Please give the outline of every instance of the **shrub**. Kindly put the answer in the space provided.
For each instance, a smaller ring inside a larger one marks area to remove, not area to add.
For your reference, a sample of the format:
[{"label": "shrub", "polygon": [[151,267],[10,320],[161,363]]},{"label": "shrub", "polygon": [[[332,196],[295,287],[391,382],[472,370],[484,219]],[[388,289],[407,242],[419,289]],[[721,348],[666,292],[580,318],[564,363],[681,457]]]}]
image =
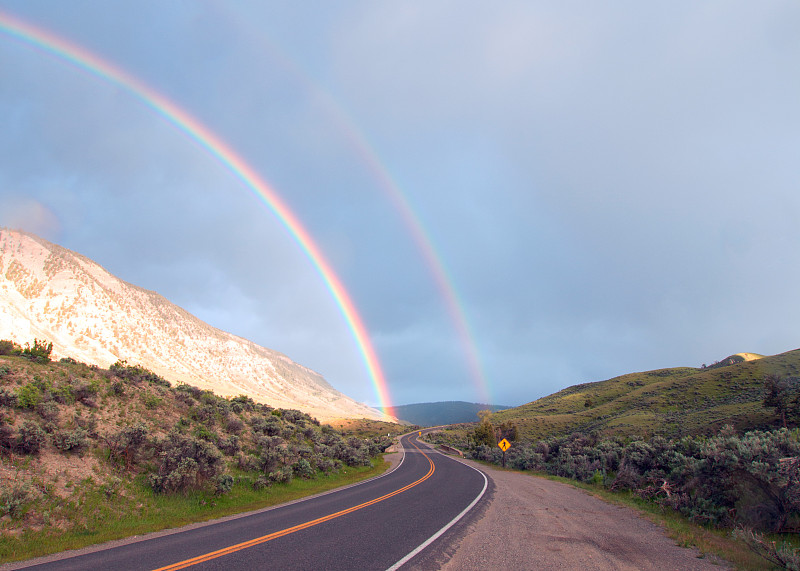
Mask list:
[{"label": "shrub", "polygon": [[18,388],[17,394],[17,406],[24,409],[33,409],[44,399],[41,390],[33,383],[28,383]]},{"label": "shrub", "polygon": [[227,431],[235,434],[239,434],[243,430],[245,425],[241,419],[235,416],[232,416],[227,419],[225,423],[225,427]]},{"label": "shrub", "polygon": [[21,355],[33,361],[45,363],[50,361],[50,355],[52,352],[53,346],[52,342],[47,342],[43,340],[34,339],[34,344],[32,348],[27,342],[25,348],[21,351]]},{"label": "shrub", "polygon": [[241,449],[241,445],[239,439],[239,437],[235,435],[228,436],[230,437],[220,439],[218,443],[218,448],[225,454],[229,456],[233,456],[238,453]]},{"label": "shrub", "polygon": [[77,452],[82,450],[88,445],[87,431],[79,427],[72,431],[62,430],[55,432],[52,436],[53,445],[59,450],[63,452]]},{"label": "shrub", "polygon": [[747,528],[738,528],[731,534],[737,539],[741,540],[754,552],[766,560],[780,568],[796,571],[800,571],[800,550],[794,548],[787,542],[778,543],[774,541],[769,541],[761,534]]},{"label": "shrub", "polygon": [[19,354],[21,351],[21,347],[13,341],[9,340],[0,340],[0,355],[10,355]]},{"label": "shrub", "polygon": [[118,461],[124,459],[127,468],[129,468],[140,460],[146,444],[148,442],[149,430],[142,422],[138,424],[124,428],[119,432],[104,439],[108,446],[109,454],[112,461]]},{"label": "shrub", "polygon": [[293,478],[293,471],[290,466],[286,466],[276,471],[268,473],[268,478],[271,482],[278,483],[290,483]]},{"label": "shrub", "polygon": [[73,382],[71,386],[71,391],[74,399],[91,408],[97,407],[94,398],[97,394],[99,389],[99,383],[97,380],[87,381],[78,380]]},{"label": "shrub", "polygon": [[181,457],[165,474],[161,475],[151,474],[149,477],[149,482],[153,490],[157,493],[166,493],[182,491],[195,487],[198,481],[198,465],[197,461],[189,457]]},{"label": "shrub", "polygon": [[[0,365],[0,379],[4,378],[6,376],[10,373],[11,369],[6,365]],[[3,342],[1,341],[0,341],[1,344]]]},{"label": "shrub", "polygon": [[254,480],[253,485],[253,489],[257,491],[271,486],[272,484],[271,480],[265,475],[260,475]]},{"label": "shrub", "polygon": [[167,388],[172,387],[167,380],[139,365],[130,366],[125,360],[119,360],[109,367],[109,371],[118,377],[132,383],[137,384],[144,382]]},{"label": "shrub", "polygon": [[125,393],[125,387],[123,381],[117,380],[110,385],[108,390],[108,394],[114,396],[123,396]]},{"label": "shrub", "polygon": [[155,492],[172,492],[183,491],[200,485],[206,480],[214,478],[220,474],[224,468],[224,463],[222,455],[214,445],[208,442],[174,432],[171,432],[160,444],[160,455],[161,460],[158,473],[150,476],[150,483]]},{"label": "shrub", "polygon": [[36,406],[36,410],[39,415],[44,421],[56,423],[59,417],[59,409],[57,404],[51,400],[46,402],[41,402]]},{"label": "shrub", "polygon": [[21,517],[24,511],[24,506],[32,496],[30,485],[16,483],[10,486],[4,487],[0,493],[0,517],[7,514],[15,519]]},{"label": "shrub", "polygon": [[4,424],[0,424],[0,453],[7,454],[13,450],[16,444],[14,436],[14,433],[12,428]]},{"label": "shrub", "polygon": [[18,406],[18,394],[15,393],[4,388],[0,388],[0,406],[3,406],[11,408]]},{"label": "shrub", "polygon": [[26,454],[38,454],[42,446],[46,441],[47,435],[43,428],[35,421],[26,420],[19,429],[17,437],[16,448],[19,452]]},{"label": "shrub", "polygon": [[248,471],[256,471],[260,469],[259,464],[259,460],[254,456],[250,454],[244,454],[240,452],[236,456],[236,461],[237,465],[241,470]]},{"label": "shrub", "polygon": [[230,492],[233,486],[234,482],[234,478],[229,474],[222,474],[217,477],[215,483],[215,494],[220,495]]},{"label": "shrub", "polygon": [[301,458],[298,462],[293,465],[293,469],[295,474],[300,477],[305,479],[309,479],[313,477],[315,473],[315,469],[311,465],[305,458]]}]

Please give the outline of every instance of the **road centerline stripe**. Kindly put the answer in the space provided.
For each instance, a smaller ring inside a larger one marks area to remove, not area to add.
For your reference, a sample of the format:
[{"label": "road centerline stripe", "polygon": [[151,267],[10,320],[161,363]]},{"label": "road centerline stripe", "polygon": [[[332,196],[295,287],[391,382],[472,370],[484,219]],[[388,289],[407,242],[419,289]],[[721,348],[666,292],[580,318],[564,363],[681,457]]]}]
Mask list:
[{"label": "road centerline stripe", "polygon": [[421,478],[399,489],[379,497],[346,509],[288,528],[244,542],[163,567],[159,568],[153,571],[176,571],[264,543],[326,522],[378,503],[402,493],[429,479],[435,471],[435,465],[429,456],[413,442],[409,440],[413,446],[423,454],[430,464],[429,471]]}]

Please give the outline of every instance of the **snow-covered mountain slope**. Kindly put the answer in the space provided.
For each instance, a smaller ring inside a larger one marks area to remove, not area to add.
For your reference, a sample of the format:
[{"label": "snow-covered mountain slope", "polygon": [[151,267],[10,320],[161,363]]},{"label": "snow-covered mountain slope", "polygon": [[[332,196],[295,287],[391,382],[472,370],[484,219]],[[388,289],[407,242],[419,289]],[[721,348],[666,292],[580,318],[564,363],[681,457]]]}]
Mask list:
[{"label": "snow-covered mountain slope", "polygon": [[276,407],[300,409],[322,420],[337,418],[358,418],[387,419],[383,414],[338,392],[319,374],[292,361],[284,355],[208,325],[158,294],[124,282],[87,258],[28,233],[0,228],[0,339],[10,339],[23,344],[37,338],[53,342],[53,358],[67,357],[105,367],[120,359],[146,367],[172,382],[181,382],[209,389],[223,396],[246,395]]}]

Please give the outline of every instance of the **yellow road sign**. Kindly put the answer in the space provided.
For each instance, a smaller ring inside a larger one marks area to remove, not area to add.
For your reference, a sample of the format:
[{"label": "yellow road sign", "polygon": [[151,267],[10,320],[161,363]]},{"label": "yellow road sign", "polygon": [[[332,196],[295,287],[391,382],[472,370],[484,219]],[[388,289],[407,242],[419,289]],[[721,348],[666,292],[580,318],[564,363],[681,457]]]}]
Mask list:
[{"label": "yellow road sign", "polygon": [[511,445],[508,440],[504,438],[498,444],[498,445],[504,453]]}]

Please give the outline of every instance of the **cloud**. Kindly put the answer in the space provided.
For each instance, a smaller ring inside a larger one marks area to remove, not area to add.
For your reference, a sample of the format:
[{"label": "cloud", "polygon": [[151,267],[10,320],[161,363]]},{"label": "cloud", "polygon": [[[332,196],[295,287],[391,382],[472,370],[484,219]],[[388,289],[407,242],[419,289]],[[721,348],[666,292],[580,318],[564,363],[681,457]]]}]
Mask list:
[{"label": "cloud", "polygon": [[58,217],[51,209],[39,202],[18,197],[0,197],[0,226],[27,231],[46,238],[54,239],[60,234],[61,226]]}]

